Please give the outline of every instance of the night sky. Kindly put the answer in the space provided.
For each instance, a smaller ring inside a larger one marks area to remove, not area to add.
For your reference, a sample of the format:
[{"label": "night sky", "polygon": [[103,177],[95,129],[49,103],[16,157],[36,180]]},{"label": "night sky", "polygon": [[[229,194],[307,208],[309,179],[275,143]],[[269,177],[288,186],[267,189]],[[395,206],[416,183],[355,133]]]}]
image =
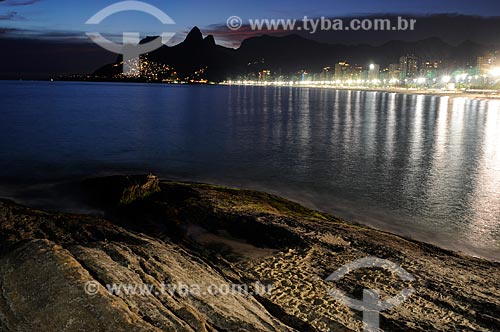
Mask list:
[{"label": "night sky", "polygon": [[[222,0],[215,1],[197,0],[148,0],[146,2],[158,7],[169,15],[177,24],[168,28],[181,34],[191,27],[196,25],[202,28],[224,23],[229,16],[236,15],[241,17],[245,20],[251,18],[302,18],[305,14],[311,17],[324,16],[336,17],[382,13],[432,14],[441,13],[453,13],[470,15],[493,16],[500,15],[500,1],[494,0],[368,0],[347,1],[343,0],[314,0],[310,1],[288,0],[268,0],[246,1]],[[5,0],[0,2],[0,26],[4,29],[24,30],[24,34],[33,34],[37,37],[46,35],[52,37],[58,33],[65,35],[73,34],[77,36],[83,31],[88,31],[89,27],[83,23],[101,9],[118,1],[112,0],[78,0]],[[119,34],[123,31],[139,31],[146,35],[155,34],[165,29],[159,22],[145,14],[134,12],[124,12],[111,17],[100,26],[101,31],[113,34]]]},{"label": "night sky", "polygon": [[[83,32],[96,30],[117,41],[124,31],[140,31],[142,36],[158,34],[165,31],[177,33],[171,44],[179,43],[193,26],[199,26],[204,34],[214,34],[218,43],[230,47],[237,47],[244,38],[263,33],[243,29],[236,33],[229,31],[225,25],[227,18],[233,15],[239,16],[247,23],[248,19],[269,18],[301,18],[306,15],[310,17],[324,16],[333,18],[350,16],[361,17],[377,14],[381,17],[393,14],[401,14],[419,16],[423,22],[416,33],[404,35],[360,34],[319,33],[309,38],[324,42],[367,43],[376,44],[395,39],[403,39],[414,40],[436,36],[454,44],[469,39],[484,43],[494,43],[493,38],[500,30],[491,30],[500,27],[500,0],[358,0],[354,1],[338,0],[272,0],[245,1],[223,0],[212,1],[200,0],[147,0],[146,2],[159,8],[170,16],[177,24],[165,26],[149,15],[136,12],[124,12],[108,17],[99,27],[85,25],[86,20],[103,8],[118,1],[112,0],[87,0],[83,1],[69,0],[62,1],[50,0],[0,0],[0,44],[4,65],[0,69],[0,74],[13,73],[17,70],[13,60],[10,68],[5,69],[6,53],[16,53],[15,58],[22,57],[22,50],[29,46],[27,40],[38,43],[38,50],[43,53],[45,44],[64,43],[68,45],[88,44],[89,40]],[[103,58],[112,59],[115,55],[105,53],[91,46],[85,45],[87,57],[79,62],[83,69],[88,69]],[[432,14],[465,15],[454,18],[452,23]],[[68,68],[53,71],[66,72],[72,69]],[[81,54],[74,49],[72,54]],[[471,25],[477,29],[471,29]]]}]

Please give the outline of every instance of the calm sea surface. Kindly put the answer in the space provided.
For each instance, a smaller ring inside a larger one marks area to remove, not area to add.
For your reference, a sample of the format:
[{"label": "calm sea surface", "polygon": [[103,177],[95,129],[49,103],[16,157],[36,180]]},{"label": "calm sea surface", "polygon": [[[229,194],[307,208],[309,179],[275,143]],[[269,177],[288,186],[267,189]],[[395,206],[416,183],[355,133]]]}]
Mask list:
[{"label": "calm sea surface", "polygon": [[500,259],[500,102],[374,92],[342,91],[301,88],[142,85],[137,84],[20,82],[0,81],[0,196],[9,196],[15,183],[41,183],[94,175],[134,172],[152,172],[164,177],[204,181],[270,191],[342,217],[389,231],[490,258]]}]

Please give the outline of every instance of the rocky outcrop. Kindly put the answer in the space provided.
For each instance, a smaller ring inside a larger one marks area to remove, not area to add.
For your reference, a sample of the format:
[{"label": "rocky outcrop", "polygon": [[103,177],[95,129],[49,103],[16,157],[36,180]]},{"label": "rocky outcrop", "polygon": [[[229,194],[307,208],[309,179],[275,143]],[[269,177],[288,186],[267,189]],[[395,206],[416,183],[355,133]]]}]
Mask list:
[{"label": "rocky outcrop", "polygon": [[[229,294],[219,297],[204,294],[183,296],[163,286],[198,285],[205,290],[211,285],[226,285],[230,282],[213,267],[175,245],[154,239],[142,234],[136,234],[110,224],[103,220],[88,218],[80,219],[76,216],[55,216],[25,209],[8,202],[2,202],[1,206],[4,242],[6,246],[0,265],[0,285],[3,293],[0,302],[0,316],[3,326],[2,331],[217,331],[291,331],[270,314],[253,298],[238,294]],[[139,289],[137,294],[111,294],[106,285],[154,286],[154,291]],[[85,290],[88,285],[97,292],[89,295]]]},{"label": "rocky outcrop", "polygon": [[33,240],[24,244],[1,259],[0,264],[2,295],[0,299],[0,314],[2,331],[70,331],[74,332],[95,331],[160,331],[151,326],[142,319],[122,300],[101,289],[95,297],[86,295],[83,286],[94,279],[91,275],[69,251],[58,245],[48,240]]},{"label": "rocky outcrop", "polygon": [[[394,296],[403,288],[412,288],[415,292],[406,302],[381,314],[381,328],[386,331],[500,331],[500,306],[500,264],[472,258],[340,220],[278,197],[258,192],[225,188],[211,185],[160,181],[152,176],[104,178],[85,181],[82,187],[92,199],[92,203],[103,210],[105,217],[43,212],[20,206],[10,201],[0,201],[0,331],[221,331],[362,331],[361,315],[339,302],[328,293],[331,288],[339,289],[354,298],[360,298],[363,289],[378,289],[383,298]],[[369,269],[353,272],[336,282],[325,282],[325,278],[345,264],[368,255],[389,260],[401,266],[415,277],[415,281],[403,282],[392,273],[379,269]],[[248,284],[248,291],[221,292],[222,287],[231,287]],[[117,289],[118,285],[133,285],[134,289]]]}]

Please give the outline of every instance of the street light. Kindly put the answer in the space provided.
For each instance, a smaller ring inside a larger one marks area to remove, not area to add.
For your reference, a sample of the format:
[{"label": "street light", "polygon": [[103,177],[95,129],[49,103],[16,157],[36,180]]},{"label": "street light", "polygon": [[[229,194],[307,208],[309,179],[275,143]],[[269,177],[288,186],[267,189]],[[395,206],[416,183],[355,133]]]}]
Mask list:
[{"label": "street light", "polygon": [[417,83],[420,84],[425,84],[426,82],[426,78],[424,77],[420,77],[417,79]]},{"label": "street light", "polygon": [[451,80],[451,76],[445,76],[443,77],[442,78],[442,82],[445,83],[449,83]]},{"label": "street light", "polygon": [[493,76],[497,76],[496,77],[500,76],[500,67],[495,67],[497,68],[494,68],[490,70],[490,74]]}]

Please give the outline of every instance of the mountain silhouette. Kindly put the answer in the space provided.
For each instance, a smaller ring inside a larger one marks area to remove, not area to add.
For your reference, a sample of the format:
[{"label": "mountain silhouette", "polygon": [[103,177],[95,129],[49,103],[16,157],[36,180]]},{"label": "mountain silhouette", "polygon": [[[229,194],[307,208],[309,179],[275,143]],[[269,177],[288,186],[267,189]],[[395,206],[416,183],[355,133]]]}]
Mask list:
[{"label": "mountain silhouette", "polygon": [[[221,81],[232,75],[238,66],[236,61],[235,50],[216,45],[214,37],[210,35],[204,38],[198,27],[194,27],[189,33],[183,42],[171,47],[165,45],[158,49],[145,55],[149,61],[166,64],[175,69],[177,76],[183,80],[188,80],[196,75],[201,69],[203,72],[203,78],[216,82]],[[122,66],[116,66],[121,60],[120,56],[116,63],[107,65],[96,71],[94,75],[100,77],[110,78],[122,72]],[[148,37],[141,41],[141,43],[149,41],[157,37]]]},{"label": "mountain silhouette", "polygon": [[[273,36],[265,35],[249,38],[243,41],[238,49],[227,48],[216,44],[215,38],[210,34],[204,38],[202,33],[198,27],[194,27],[188,34],[184,41],[174,46],[164,46],[144,56],[149,60],[158,63],[165,64],[175,69],[178,78],[185,81],[195,78],[202,78],[215,83],[226,79],[258,72],[265,69],[281,73],[285,75],[293,74],[301,70],[306,70],[312,72],[320,72],[323,68],[328,66],[333,67],[338,61],[346,61],[365,66],[370,63],[377,63],[383,66],[399,62],[400,56],[408,54],[415,54],[422,60],[444,60],[457,66],[464,66],[469,63],[475,63],[475,59],[487,51],[488,47],[469,41],[464,42],[457,46],[451,45],[436,37],[417,41],[391,41],[379,46],[375,46],[363,44],[358,45],[328,44],[315,41],[294,34],[283,36]],[[121,72],[120,57],[116,63],[107,65],[94,72],[95,76],[103,78],[111,78]],[[149,41],[157,37],[146,37],[141,43]]]}]

